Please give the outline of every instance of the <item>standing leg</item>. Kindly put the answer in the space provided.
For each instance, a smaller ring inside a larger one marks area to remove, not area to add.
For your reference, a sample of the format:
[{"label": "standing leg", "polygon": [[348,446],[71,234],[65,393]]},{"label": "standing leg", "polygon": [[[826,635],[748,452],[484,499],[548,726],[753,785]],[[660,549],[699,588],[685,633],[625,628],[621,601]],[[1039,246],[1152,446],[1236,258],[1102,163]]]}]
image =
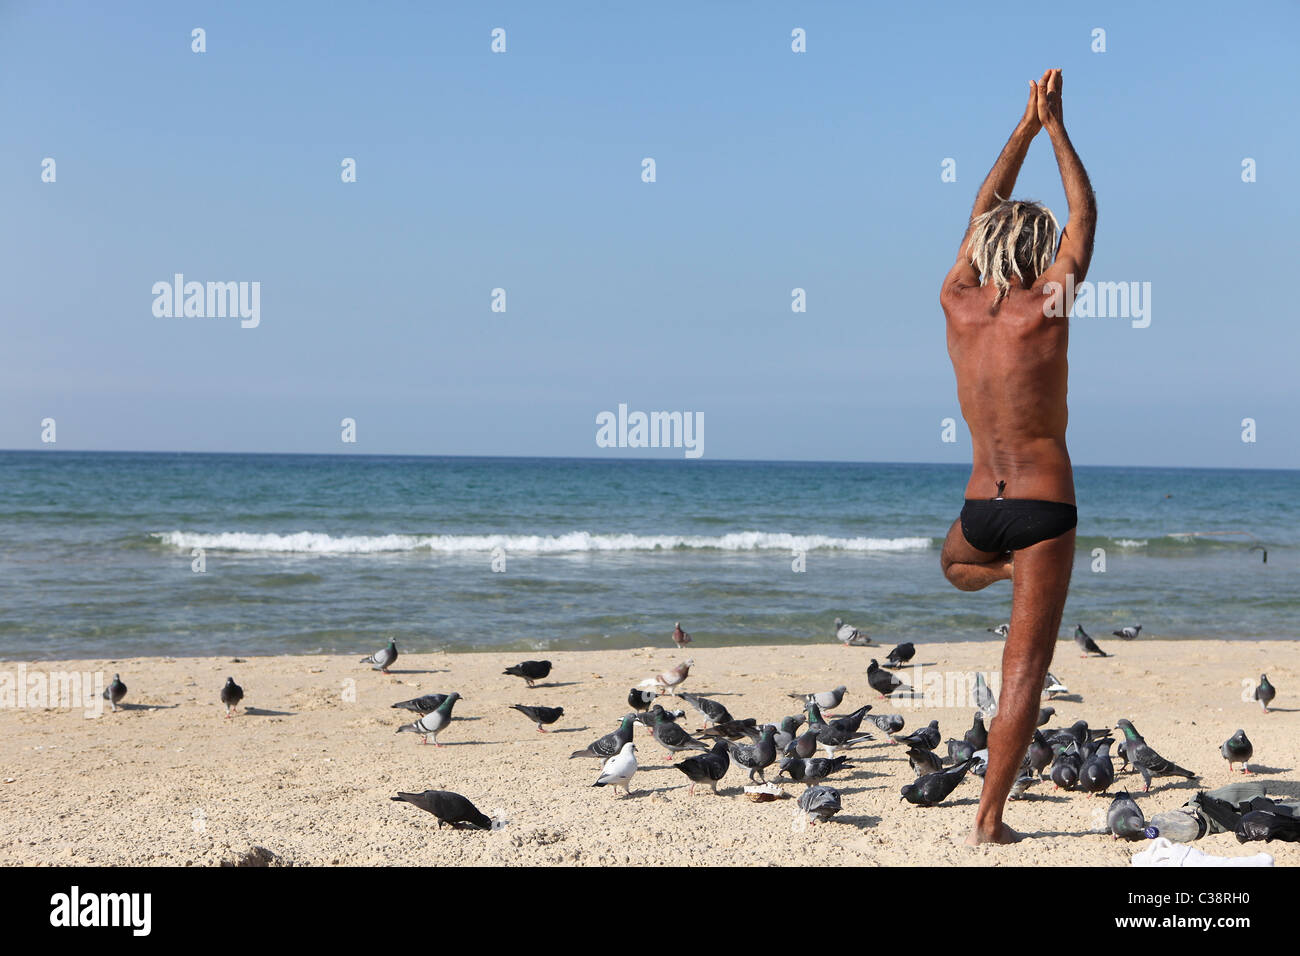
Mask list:
[{"label": "standing leg", "polygon": [[1002,822],[1004,806],[1036,726],[1044,680],[1053,655],[1073,565],[1075,530],[1015,552],[1016,571],[1010,628],[1004,649],[998,712],[989,727],[989,758],[975,824],[967,843],[1014,842],[1020,837]]}]

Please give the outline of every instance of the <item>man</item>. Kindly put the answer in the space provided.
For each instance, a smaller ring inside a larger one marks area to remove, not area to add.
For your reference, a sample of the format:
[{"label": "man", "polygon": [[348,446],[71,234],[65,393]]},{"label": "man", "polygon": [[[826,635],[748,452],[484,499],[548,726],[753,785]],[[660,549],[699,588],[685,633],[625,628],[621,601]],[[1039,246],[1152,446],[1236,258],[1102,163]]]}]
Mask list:
[{"label": "man", "polygon": [[[1066,446],[1068,313],[1072,303],[1063,301],[1066,275],[1073,275],[1075,287],[1084,280],[1092,252],[1096,213],[1090,182],[1062,124],[1061,71],[1055,68],[1032,84],[1025,113],[980,189],[957,261],[944,280],[939,298],[947,320],[947,341],[962,411],[973,440],[973,466],[961,514],[948,533],[940,559],[945,576],[960,590],[978,590],[1003,579],[1012,580],[1012,612],[1004,649],[999,710],[989,729],[989,760],[970,844],[1014,842],[1021,837],[1002,822],[1003,808],[1036,725],[1043,682],[1053,654],[1072,568],[1077,516],[1071,464]],[[1057,225],[1050,211],[1036,202],[1008,201],[1030,143],[1045,128],[1053,146],[1069,207],[1069,219],[1057,245]]]}]

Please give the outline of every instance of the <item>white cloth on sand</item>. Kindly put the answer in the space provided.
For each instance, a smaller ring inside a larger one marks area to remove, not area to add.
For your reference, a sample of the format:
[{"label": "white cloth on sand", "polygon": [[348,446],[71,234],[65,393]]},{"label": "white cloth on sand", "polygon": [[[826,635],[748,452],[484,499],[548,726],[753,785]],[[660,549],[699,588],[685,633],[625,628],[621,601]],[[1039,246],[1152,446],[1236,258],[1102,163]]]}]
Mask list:
[{"label": "white cloth on sand", "polygon": [[1208,854],[1194,847],[1184,844],[1175,844],[1163,837],[1156,837],[1147,848],[1133,855],[1132,865],[1142,867],[1164,866],[1169,867],[1273,867],[1274,857],[1262,852],[1248,857],[1225,857]]}]

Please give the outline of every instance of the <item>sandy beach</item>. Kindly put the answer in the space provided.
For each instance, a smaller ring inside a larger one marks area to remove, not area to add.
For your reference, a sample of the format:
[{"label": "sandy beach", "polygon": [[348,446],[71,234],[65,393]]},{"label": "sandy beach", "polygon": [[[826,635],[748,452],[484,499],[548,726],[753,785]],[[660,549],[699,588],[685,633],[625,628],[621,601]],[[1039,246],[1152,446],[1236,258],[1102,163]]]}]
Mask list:
[{"label": "sandy beach", "polygon": [[[593,786],[599,763],[567,756],[616,726],[631,686],[689,656],[697,662],[682,689],[716,698],[735,715],[770,720],[801,710],[786,694],[848,686],[839,714],[870,702],[874,713],[902,713],[909,731],[937,718],[945,738],[962,736],[974,708],[882,700],[866,683],[867,662],[890,648],[844,648],[834,643],[712,648],[697,643],[682,653],[669,646],[631,650],[536,653],[402,654],[390,677],[373,671],[353,656],[285,656],[247,659],[205,658],[23,662],[28,675],[48,671],[120,672],[129,689],[122,709],[89,719],[78,708],[0,707],[0,864],[210,866],[243,860],[255,846],[270,851],[273,864],[322,865],[1126,865],[1143,843],[1118,842],[1102,831],[1108,798],[1054,791],[1048,780],[1008,807],[1007,823],[1032,837],[1013,847],[964,847],[981,781],[969,775],[944,806],[923,809],[899,801],[899,788],[913,779],[904,750],[877,733],[877,740],[853,751],[854,765],[831,781],[843,794],[844,811],[830,823],[802,827],[792,799],[754,804],[741,793],[745,773],[733,764],[716,797],[703,788],[690,796],[687,777],[664,762],[665,751],[640,727],[635,737],[641,764],[630,799]],[[1095,728],[1128,716],[1159,753],[1201,774],[1201,783],[1162,777],[1145,796],[1138,774],[1121,773],[1114,788],[1133,791],[1146,815],[1178,807],[1196,791],[1243,779],[1219,755],[1219,745],[1239,727],[1254,741],[1256,777],[1278,798],[1300,798],[1299,641],[1109,641],[1112,658],[1080,660],[1072,642],[1061,641],[1052,670],[1070,687],[1051,726],[1084,718]],[[389,799],[397,790],[454,789],[506,824],[493,832],[439,830],[433,816]],[[438,748],[394,730],[410,716],[390,704],[426,693],[454,691],[464,696]],[[1002,644],[986,641],[920,644],[914,663],[926,674],[997,670]],[[1200,850],[1232,857],[1268,851],[1280,866],[1300,864],[1300,845],[1237,842],[1230,832],[1198,841]],[[551,659],[555,670],[533,690],[501,671],[525,656]],[[1242,699],[1242,682],[1266,671],[1280,691],[1272,713]],[[508,706],[517,702],[565,707],[565,716],[545,735]],[[237,717],[227,720],[217,694],[229,674],[247,693]],[[687,729],[704,724],[683,702],[668,698],[666,706],[687,708]]]}]

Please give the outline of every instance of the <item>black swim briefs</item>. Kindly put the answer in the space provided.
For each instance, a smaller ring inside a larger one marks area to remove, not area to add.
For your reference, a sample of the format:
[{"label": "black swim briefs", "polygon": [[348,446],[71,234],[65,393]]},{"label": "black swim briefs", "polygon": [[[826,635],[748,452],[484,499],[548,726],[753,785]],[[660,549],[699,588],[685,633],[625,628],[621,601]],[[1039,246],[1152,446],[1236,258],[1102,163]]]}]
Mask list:
[{"label": "black swim briefs", "polygon": [[960,517],[963,535],[974,548],[984,552],[999,553],[1018,550],[1063,534],[1077,526],[1077,506],[1068,503],[1029,499],[996,498],[992,499],[966,499]]}]

